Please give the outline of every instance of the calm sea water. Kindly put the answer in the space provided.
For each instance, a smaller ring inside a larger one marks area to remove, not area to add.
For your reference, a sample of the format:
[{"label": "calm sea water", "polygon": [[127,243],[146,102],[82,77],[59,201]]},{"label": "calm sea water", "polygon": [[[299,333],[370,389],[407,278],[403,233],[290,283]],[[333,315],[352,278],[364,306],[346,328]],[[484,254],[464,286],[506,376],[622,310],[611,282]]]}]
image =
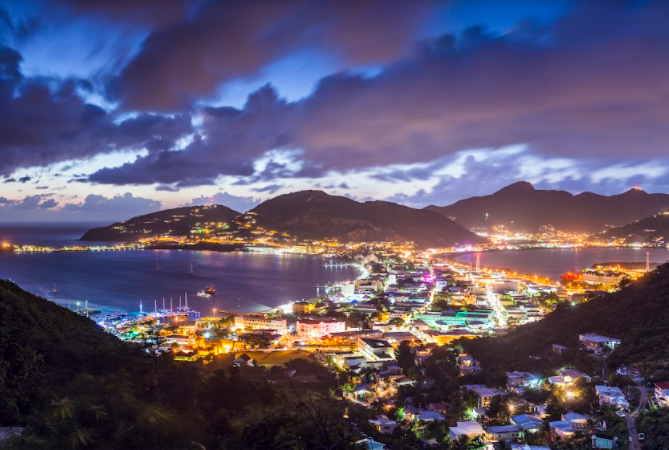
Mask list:
[{"label": "calm sea water", "polygon": [[[591,266],[596,263],[613,262],[646,262],[646,251],[650,252],[650,262],[663,263],[669,261],[669,250],[665,249],[606,248],[583,248],[579,249],[541,249],[488,252],[481,252],[481,266],[509,269],[520,273],[531,274],[558,280],[562,274],[570,270],[580,270]],[[455,257],[457,261],[475,264],[476,256],[470,253]]]},{"label": "calm sea water", "polygon": [[[27,290],[60,303],[74,306],[78,301],[82,308],[86,300],[92,305],[106,309],[131,312],[138,311],[140,300],[146,310],[153,310],[155,299],[161,309],[163,297],[168,308],[171,296],[175,308],[180,298],[188,294],[189,306],[206,314],[211,314],[212,310],[256,311],[284,304],[288,301],[314,297],[316,293],[315,285],[330,282],[352,280],[359,274],[355,268],[325,268],[323,258],[306,255],[280,255],[239,252],[180,251],[176,250],[144,250],[117,252],[71,252],[43,254],[0,254],[0,278],[11,279]],[[0,226],[0,238],[15,243],[36,243],[44,245],[66,245],[75,242],[90,225],[65,224],[32,226],[33,227],[12,225]],[[198,299],[195,293],[212,284],[218,290],[214,299]],[[189,275],[192,262],[194,275]]]}]

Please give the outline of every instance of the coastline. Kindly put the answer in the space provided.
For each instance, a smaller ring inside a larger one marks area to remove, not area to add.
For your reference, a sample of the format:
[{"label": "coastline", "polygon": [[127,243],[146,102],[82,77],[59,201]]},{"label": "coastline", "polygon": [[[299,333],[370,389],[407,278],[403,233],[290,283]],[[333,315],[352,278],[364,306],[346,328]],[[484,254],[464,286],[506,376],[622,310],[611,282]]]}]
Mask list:
[{"label": "coastline", "polygon": [[[667,252],[667,261],[669,261],[669,249],[661,247],[618,246],[575,246],[573,247],[538,247],[511,249],[499,249],[475,251],[466,251],[446,253],[441,253],[440,256],[446,261],[452,264],[459,265],[468,265],[473,266],[473,262],[471,263],[459,260],[461,257],[479,253],[483,254],[488,253],[537,251],[540,250],[548,251],[549,250],[553,251],[557,250],[574,252],[590,250],[621,250],[619,251],[631,250],[644,251],[643,258],[639,257],[636,261],[632,259],[628,261],[624,261],[624,264],[629,265],[645,263],[645,252],[651,250]],[[494,270],[516,273],[526,279],[534,280],[536,276],[527,274],[521,274],[519,271],[524,269],[503,266],[498,263],[497,265],[482,264],[483,267]],[[597,260],[590,262],[584,263],[583,267],[594,267],[598,265],[613,264],[616,260],[614,256],[608,257],[604,256],[602,261]],[[554,275],[541,275],[536,278],[543,278],[559,284],[560,276],[553,274]],[[574,268],[565,266],[562,270],[566,272]],[[661,264],[664,262],[652,262],[652,264]]]}]

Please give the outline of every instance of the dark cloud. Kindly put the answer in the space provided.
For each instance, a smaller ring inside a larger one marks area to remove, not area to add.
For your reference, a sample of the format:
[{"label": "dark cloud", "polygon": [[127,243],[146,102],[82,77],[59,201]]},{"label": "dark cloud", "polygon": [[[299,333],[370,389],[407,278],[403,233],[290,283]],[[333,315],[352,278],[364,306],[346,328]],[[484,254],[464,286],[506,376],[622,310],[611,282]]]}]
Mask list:
[{"label": "dark cloud", "polygon": [[[505,36],[495,36],[475,27],[457,36],[446,36],[424,43],[415,55],[387,66],[375,77],[346,72],[324,78],[310,97],[296,102],[285,102],[269,85],[252,94],[243,108],[202,108],[204,122],[198,139],[182,152],[154,152],[120,168],[102,170],[89,178],[99,183],[156,183],[191,186],[214,183],[218,175],[242,176],[241,184],[293,177],[319,177],[331,169],[344,172],[384,165],[436,161],[463,149],[500,147],[525,142],[534,154],[584,158],[599,158],[610,163],[627,159],[631,151],[648,158],[663,156],[669,143],[669,131],[664,119],[669,113],[669,30],[663,18],[669,17],[669,3],[660,1],[634,2],[582,1],[571,14],[548,27],[525,21]],[[272,149],[292,150],[293,164],[279,158],[256,171],[253,163]],[[420,168],[392,175],[398,180],[427,179],[431,170]],[[189,87],[177,77],[155,82],[156,92],[175,92],[170,86]],[[191,41],[195,60],[183,59],[178,66],[187,71],[202,63],[197,50],[200,40]],[[277,11],[277,23],[282,23],[287,10]],[[144,52],[150,56],[153,43],[150,38]],[[188,94],[204,95],[196,89]],[[156,62],[156,71],[164,68]]]},{"label": "dark cloud", "polygon": [[52,199],[48,199],[38,205],[39,209],[49,209],[54,208],[58,206],[58,202],[56,200]]},{"label": "dark cloud", "polygon": [[116,0],[112,1],[104,0],[52,0],[55,6],[60,7],[68,2],[73,8],[75,13],[81,13],[95,15],[113,20],[113,21],[140,25],[161,26],[175,22],[183,18],[188,13],[189,0]]},{"label": "dark cloud", "polygon": [[271,184],[263,186],[254,188],[253,187],[253,191],[258,192],[267,192],[271,194],[275,193],[276,192],[280,189],[284,187],[284,185],[278,184]]},{"label": "dark cloud", "polygon": [[112,197],[91,194],[86,197],[83,202],[77,203],[69,203],[63,206],[62,210],[66,212],[93,213],[99,213],[105,215],[124,213],[131,215],[135,215],[144,214],[160,210],[162,204],[158,201],[141,197],[135,197],[129,192],[122,195],[116,195]]},{"label": "dark cloud", "polygon": [[234,0],[202,2],[202,7],[189,17],[171,26],[155,30],[146,40],[140,52],[123,70],[109,91],[128,109],[159,110],[175,110],[183,108],[194,101],[212,96],[222,83],[235,79],[253,76],[269,64],[293,52],[306,50],[325,51],[350,64],[377,64],[392,60],[405,51],[418,31],[428,18],[437,2],[426,0],[407,2],[400,0],[370,0],[362,2],[327,0],[316,2],[305,0],[259,0],[253,1]]},{"label": "dark cloud", "polygon": [[242,213],[247,211],[255,207],[261,202],[261,198],[255,198],[248,196],[237,196],[224,192],[218,192],[212,196],[195,198],[189,203],[183,206],[196,206],[210,204],[220,204]]},{"label": "dark cloud", "polygon": [[53,199],[47,199],[48,195],[30,195],[25,197],[21,200],[17,201],[11,201],[7,203],[8,207],[18,210],[27,210],[48,209],[56,207],[59,204]]},{"label": "dark cloud", "polygon": [[[88,103],[82,98],[82,93],[90,88],[89,81],[76,79],[59,80],[41,77],[37,78],[24,77],[20,70],[21,54],[7,47],[0,47],[0,109],[2,116],[0,123],[0,175],[7,175],[19,168],[34,166],[43,166],[60,161],[82,158],[118,150],[137,150],[146,148],[150,151],[159,151],[172,147],[177,139],[191,132],[192,127],[188,113],[166,116],[142,114],[124,118]],[[19,182],[29,181],[30,177],[22,177]]]}]

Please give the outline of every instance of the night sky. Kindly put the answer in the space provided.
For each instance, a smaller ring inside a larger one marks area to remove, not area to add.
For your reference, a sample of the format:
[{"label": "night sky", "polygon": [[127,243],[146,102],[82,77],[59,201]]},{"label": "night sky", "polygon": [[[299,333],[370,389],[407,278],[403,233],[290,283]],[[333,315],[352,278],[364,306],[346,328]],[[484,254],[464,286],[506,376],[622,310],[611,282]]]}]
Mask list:
[{"label": "night sky", "polygon": [[197,0],[104,0],[0,1],[0,221],[55,220],[117,220],[163,208],[214,201],[242,211],[271,196],[316,187],[360,200],[385,199],[418,207],[449,204],[461,198],[488,194],[518,180],[531,181],[537,188],[617,194],[637,185],[649,192],[669,192],[669,1],[457,0],[447,1],[343,0],[219,1]]}]

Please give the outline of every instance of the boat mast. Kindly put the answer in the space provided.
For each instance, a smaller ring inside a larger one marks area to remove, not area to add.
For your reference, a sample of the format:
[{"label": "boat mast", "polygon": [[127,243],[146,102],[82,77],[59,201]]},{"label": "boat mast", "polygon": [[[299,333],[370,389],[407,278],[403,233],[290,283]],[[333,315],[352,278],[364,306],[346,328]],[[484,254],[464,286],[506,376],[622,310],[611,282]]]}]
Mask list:
[{"label": "boat mast", "polygon": [[187,293],[185,293],[185,307],[188,308],[187,295]]},{"label": "boat mast", "polygon": [[190,266],[190,275],[192,276],[194,274],[193,269],[193,265],[191,261]]}]

